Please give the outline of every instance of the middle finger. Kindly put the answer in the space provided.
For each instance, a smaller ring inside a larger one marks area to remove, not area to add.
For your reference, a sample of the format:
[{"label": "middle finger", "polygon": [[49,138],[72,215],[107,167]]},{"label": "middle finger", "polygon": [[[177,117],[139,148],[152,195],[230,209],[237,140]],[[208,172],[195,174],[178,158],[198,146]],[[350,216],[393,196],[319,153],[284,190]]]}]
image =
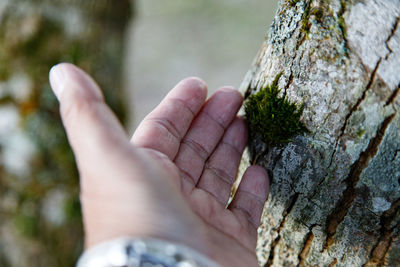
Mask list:
[{"label": "middle finger", "polygon": [[186,135],[183,139],[178,153],[174,161],[181,172],[182,184],[182,188],[185,193],[190,192],[196,185],[203,171],[204,165],[210,155],[218,144],[226,129],[231,123],[235,117],[242,103],[243,99],[240,93],[236,90],[230,87],[226,87],[220,89],[212,95],[194,121]]}]

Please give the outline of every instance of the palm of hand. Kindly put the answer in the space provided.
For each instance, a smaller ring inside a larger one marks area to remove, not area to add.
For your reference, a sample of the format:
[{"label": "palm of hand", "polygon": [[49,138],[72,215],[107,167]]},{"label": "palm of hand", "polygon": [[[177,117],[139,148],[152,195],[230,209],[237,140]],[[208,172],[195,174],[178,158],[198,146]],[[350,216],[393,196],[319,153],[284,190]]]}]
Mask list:
[{"label": "palm of hand", "polygon": [[[262,167],[252,166],[246,171],[233,202],[226,208],[237,171],[241,156],[247,140],[246,123],[235,116],[242,103],[242,98],[238,92],[228,88],[220,89],[205,103],[207,91],[203,82],[194,78],[184,80],[173,89],[156,109],[147,116],[137,129],[131,141],[133,145],[128,145],[122,128],[102,101],[98,90],[89,77],[78,77],[84,73],[75,69],[75,85],[92,85],[90,90],[64,93],[61,102],[62,113],[70,141],[76,155],[81,176],[81,195],[88,246],[106,239],[123,235],[155,236],[186,244],[208,255],[222,265],[231,266],[256,266],[255,246],[257,235],[256,231],[268,190],[268,179],[265,171]],[[84,133],[74,131],[74,113],[80,113],[80,123],[84,123],[94,140],[92,145],[85,141]],[[68,100],[83,101],[76,109],[67,104]],[[87,123],[81,119],[83,113],[91,113]],[[84,104],[89,99],[94,99],[94,104]],[[95,145],[98,152],[93,151]]]},{"label": "palm of hand", "polygon": [[[178,181],[183,194],[193,211],[203,219],[211,232],[221,240],[212,242],[224,243],[218,250],[237,249],[240,254],[247,250],[249,257],[254,259],[254,252],[256,241],[256,231],[268,188],[265,171],[259,167],[253,167],[247,171],[242,184],[234,200],[228,210],[226,207],[236,175],[242,153],[247,141],[247,131],[245,122],[235,116],[242,103],[242,98],[237,91],[227,88],[221,89],[204,104],[207,92],[204,84],[198,79],[187,79],[180,83],[163,101],[155,110],[146,117],[135,133],[132,139],[134,144],[140,147],[145,147],[160,152],[166,156],[157,159],[177,167],[178,172],[171,173],[174,181]],[[240,245],[235,248],[232,244],[236,242]],[[215,254],[224,255],[220,251]]]}]

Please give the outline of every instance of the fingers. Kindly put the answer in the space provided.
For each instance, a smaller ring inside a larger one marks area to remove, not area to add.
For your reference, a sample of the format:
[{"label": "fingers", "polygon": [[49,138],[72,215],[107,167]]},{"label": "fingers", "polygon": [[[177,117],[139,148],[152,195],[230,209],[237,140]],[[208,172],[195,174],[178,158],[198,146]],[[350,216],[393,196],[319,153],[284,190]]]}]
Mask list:
[{"label": "fingers", "polygon": [[189,78],[180,82],[165,98],[143,121],[135,132],[132,138],[132,142],[136,145],[141,147],[154,149],[165,154],[172,160],[178,152],[180,143],[187,131],[192,121],[199,111],[204,103],[207,95],[207,89],[205,83],[201,80],[197,78]]},{"label": "fingers", "polygon": [[197,187],[206,191],[212,195],[225,207],[226,204],[230,196],[232,186],[236,178],[237,171],[243,151],[247,142],[247,128],[243,118],[236,118],[226,131],[221,141],[205,165],[204,171],[199,180]]},{"label": "fingers", "polygon": [[269,190],[269,180],[268,175],[266,171],[263,167],[257,166],[250,166],[246,171],[239,186],[235,196],[229,208],[237,217],[244,225],[248,225],[254,230],[258,228],[261,216],[265,201],[267,197]]},{"label": "fingers", "polygon": [[215,93],[207,102],[192,124],[187,134],[182,140],[179,151],[174,161],[181,171],[182,177],[182,184],[184,192],[190,192],[197,183],[203,171],[204,164],[219,142],[225,131],[235,117],[242,103],[242,97],[239,92],[231,88],[222,88]]},{"label": "fingers", "polygon": [[53,67],[50,72],[50,80],[53,90],[60,102],[60,108],[61,116],[67,132],[68,138],[77,158],[79,164],[81,158],[90,159],[94,156],[108,152],[117,146],[126,142],[126,136],[122,127],[112,112],[104,102],[102,93],[97,85],[88,75],[78,68],[71,64],[63,63]]}]

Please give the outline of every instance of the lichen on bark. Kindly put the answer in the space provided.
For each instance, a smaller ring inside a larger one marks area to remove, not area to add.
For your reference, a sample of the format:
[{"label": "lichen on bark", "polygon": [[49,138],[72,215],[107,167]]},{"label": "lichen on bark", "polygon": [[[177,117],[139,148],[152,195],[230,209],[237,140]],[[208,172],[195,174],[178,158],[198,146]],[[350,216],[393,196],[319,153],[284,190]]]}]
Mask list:
[{"label": "lichen on bark", "polygon": [[260,264],[264,266],[394,266],[398,263],[398,230],[400,218],[400,164],[398,164],[400,147],[399,90],[400,31],[399,27],[400,7],[397,0],[362,1],[312,0],[286,1],[282,0],[268,36],[241,87],[247,97],[272,81],[278,73],[283,72],[279,85],[291,100],[305,103],[303,116],[305,124],[313,135],[299,136],[282,148],[267,149],[257,138],[250,140],[248,162],[257,158],[257,163],[268,169],[273,178],[269,198],[265,206],[259,233],[258,253]]}]

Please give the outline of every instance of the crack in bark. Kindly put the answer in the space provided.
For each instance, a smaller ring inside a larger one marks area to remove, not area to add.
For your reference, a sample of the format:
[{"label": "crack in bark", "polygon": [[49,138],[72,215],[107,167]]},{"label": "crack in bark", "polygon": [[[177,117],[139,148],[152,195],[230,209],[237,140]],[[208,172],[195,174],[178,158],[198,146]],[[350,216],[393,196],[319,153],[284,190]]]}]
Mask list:
[{"label": "crack in bark", "polygon": [[303,27],[302,25],[303,21],[306,18],[303,16],[308,16],[309,14],[308,15],[313,0],[310,0],[306,2],[304,8],[304,13],[302,15],[302,19],[300,21],[301,25],[300,30],[303,34],[302,38],[297,42],[296,46],[296,50],[297,52],[299,48],[304,42],[306,40],[307,34],[302,31]]},{"label": "crack in bark", "polygon": [[327,236],[324,247],[324,250],[328,249],[334,242],[333,238],[336,233],[337,228],[344,219],[348,212],[357,195],[356,186],[359,180],[360,176],[362,172],[368,165],[370,159],[376,155],[379,146],[382,140],[386,130],[391,122],[395,116],[395,114],[392,114],[385,119],[380,126],[377,132],[375,137],[371,140],[366,150],[360,154],[359,158],[351,167],[350,172],[344,182],[346,183],[347,187],[343,193],[342,197],[338,202],[332,213],[327,217],[326,224],[326,230]]},{"label": "crack in bark", "polygon": [[352,107],[347,115],[346,115],[343,126],[341,127],[339,136],[337,137],[335,147],[332,154],[329,165],[328,164],[328,169],[330,168],[332,164],[337,151],[340,140],[343,136],[348,123],[348,121],[353,114],[358,108],[365,98],[367,92],[372,86],[376,76],[376,74],[382,60],[382,58],[380,58],[371,74],[367,85],[362,94],[360,98],[358,98],[356,103]]},{"label": "crack in bark", "polygon": [[389,52],[389,53],[386,54],[385,59],[386,60],[388,59],[391,53],[393,53],[393,51],[389,45],[388,43],[395,34],[396,31],[399,25],[400,19],[400,17],[397,17],[395,22],[392,28],[391,33],[385,42],[385,45]]},{"label": "crack in bark", "polygon": [[[287,91],[288,87],[293,83],[294,76],[293,78],[293,73],[291,70],[291,73],[288,79],[288,81],[284,89],[284,95],[288,94],[287,93]],[[292,66],[290,67],[292,67],[294,63],[292,63]]]},{"label": "crack in bark", "polygon": [[[328,169],[332,165],[334,157],[337,151],[340,140],[343,137],[345,129],[346,129],[348,121],[352,115],[358,108],[366,96],[367,91],[372,87],[374,81],[379,67],[381,63],[383,58],[382,57],[378,60],[374,69],[371,74],[366,88],[363,92],[361,97],[357,100],[356,104],[352,107],[347,115],[346,115],[344,123],[341,129],[340,128],[340,133],[337,139],[334,150],[331,157],[330,164],[328,165]],[[392,28],[391,32],[385,42],[385,44],[389,52],[385,55],[385,59],[388,59],[389,55],[393,52],[387,43],[391,40],[400,24],[400,17],[397,18]],[[388,100],[385,105],[386,106],[392,102],[396,97],[399,91],[400,86],[396,89],[392,95]],[[343,10],[343,4],[342,7]]]},{"label": "crack in bark", "polygon": [[305,245],[299,256],[300,262],[297,266],[297,267],[301,267],[305,266],[306,257],[307,257],[309,252],[311,248],[312,240],[313,242],[314,235],[312,232],[308,237],[305,243]]},{"label": "crack in bark", "polygon": [[[284,95],[286,95],[290,85],[293,83],[294,77],[293,73],[292,71],[293,67],[296,57],[296,56],[292,58],[291,66],[289,67],[290,73],[288,80],[284,88]],[[303,53],[301,53],[299,61],[301,62],[302,59],[304,55],[304,51],[301,52]]]},{"label": "crack in bark", "polygon": [[279,153],[275,158],[273,162],[273,164],[271,170],[274,170],[277,164],[281,159],[284,151],[284,149],[281,149],[279,152]]},{"label": "crack in bark", "polygon": [[384,260],[384,264],[386,263],[385,260],[386,259],[388,258],[388,254],[391,252],[393,244],[393,242],[397,236],[393,236],[390,241],[388,248],[383,258]]},{"label": "crack in bark", "polygon": [[281,237],[280,237],[279,233],[278,235],[274,240],[272,243],[269,255],[267,262],[264,266],[265,267],[267,267],[272,266],[274,257],[275,257],[275,255],[274,251],[276,246],[279,242]]},{"label": "crack in bark", "polygon": [[[251,83],[250,81],[244,93],[244,100],[245,100],[251,95],[252,91]],[[254,74],[253,75],[254,77]]]},{"label": "crack in bark", "polygon": [[336,257],[329,265],[329,267],[334,267],[337,263],[338,261]]},{"label": "crack in bark", "polygon": [[[333,213],[328,216],[327,221],[327,238],[325,243],[324,250],[328,248],[333,242],[333,237],[335,234],[338,226],[344,218],[350,208],[351,205],[355,198],[356,193],[354,187],[358,181],[362,170],[357,170],[360,166],[368,164],[369,160],[373,155],[366,158],[366,162],[364,164],[362,159],[365,152],[369,151],[370,145],[376,146],[375,150],[382,139],[384,133],[390,122],[394,117],[394,114],[384,120],[382,127],[378,130],[377,135],[370,143],[368,148],[360,156],[359,160],[355,162],[352,166],[350,173],[345,182],[348,185],[341,199],[338,203]],[[370,90],[374,82],[377,72],[382,61],[382,56],[378,61],[374,69],[371,74],[367,85],[361,96],[350,110],[350,112],[346,115],[345,120],[338,137],[328,166],[328,170],[330,168],[337,152],[339,143],[344,134],[349,120],[352,115],[358,108],[366,97],[366,93]],[[395,22],[390,35],[388,37],[385,42],[386,46],[389,51],[385,57],[386,60],[393,51],[389,47],[388,43],[394,35],[400,23],[400,17],[398,17]],[[385,107],[393,103],[400,91],[400,84],[393,92],[386,102],[384,106]],[[380,133],[383,128],[383,132],[381,135]],[[377,145],[372,145],[377,142]]]},{"label": "crack in bark", "polygon": [[311,248],[312,243],[314,236],[312,229],[317,225],[312,225],[309,232],[307,234],[305,240],[304,245],[300,253],[299,254],[299,264],[295,267],[301,267],[305,266],[306,260],[307,257]]},{"label": "crack in bark", "polygon": [[400,90],[400,83],[398,86],[393,92],[386,102],[384,107],[389,106],[387,105],[393,104],[393,103],[397,96]]},{"label": "crack in bark", "polygon": [[[346,1],[344,0],[340,0],[341,8],[338,13],[337,15],[339,19],[338,25],[339,24],[340,31],[341,30],[344,43],[344,45],[346,49],[345,53],[348,58],[350,49],[346,35],[346,25],[345,27],[344,22],[345,24],[343,16],[346,10]],[[342,19],[343,23],[343,24],[339,22],[341,21]]]},{"label": "crack in bark", "polygon": [[338,139],[339,139],[342,137],[347,126],[348,121],[352,115],[358,108],[364,99],[365,99],[367,91],[371,88],[374,82],[376,75],[378,69],[381,63],[382,59],[383,58],[380,58],[377,63],[374,69],[371,74],[367,85],[361,96],[357,101],[350,110],[350,112],[346,115],[344,124],[343,125],[340,131],[341,132]]},{"label": "crack in bark", "polygon": [[[288,87],[292,84],[294,78],[293,76],[292,67],[293,67],[296,57],[295,55],[292,59],[292,62],[290,67],[289,68],[291,72],[289,76],[288,81],[285,86],[284,90],[284,94],[286,95]],[[299,21],[302,22],[302,21],[307,14],[306,10],[309,9],[313,0],[308,1],[310,2],[305,3],[305,7],[304,10],[305,10],[302,16],[302,20]],[[304,33],[303,32],[303,37],[298,41],[297,42],[295,51],[298,51],[299,48],[306,38],[306,34]],[[302,54],[300,58],[300,62],[304,55],[304,51],[302,51]],[[297,26],[298,24],[300,22],[297,22]]]},{"label": "crack in bark", "polygon": [[266,264],[263,266],[266,267],[272,266],[272,265],[275,255],[274,250],[275,252],[275,248],[278,244],[281,238],[280,234],[286,222],[286,219],[288,215],[292,210],[294,206],[297,201],[300,194],[298,193],[296,193],[292,199],[287,209],[284,211],[283,218],[277,230],[278,235],[277,236],[273,241],[271,245],[270,253]]},{"label": "crack in bark", "polygon": [[362,266],[365,267],[378,267],[383,266],[384,262],[384,257],[387,253],[392,242],[392,237],[389,236],[391,235],[386,233],[385,235],[381,237],[376,245],[371,252],[370,257],[370,259]]},{"label": "crack in bark", "polygon": [[392,242],[394,238],[393,231],[399,226],[400,222],[393,226],[390,226],[400,213],[400,198],[393,202],[391,208],[382,214],[380,221],[381,228],[380,229],[380,236],[376,244],[371,250],[368,262],[362,266],[365,267],[376,267],[384,265],[384,261],[390,249]]}]

